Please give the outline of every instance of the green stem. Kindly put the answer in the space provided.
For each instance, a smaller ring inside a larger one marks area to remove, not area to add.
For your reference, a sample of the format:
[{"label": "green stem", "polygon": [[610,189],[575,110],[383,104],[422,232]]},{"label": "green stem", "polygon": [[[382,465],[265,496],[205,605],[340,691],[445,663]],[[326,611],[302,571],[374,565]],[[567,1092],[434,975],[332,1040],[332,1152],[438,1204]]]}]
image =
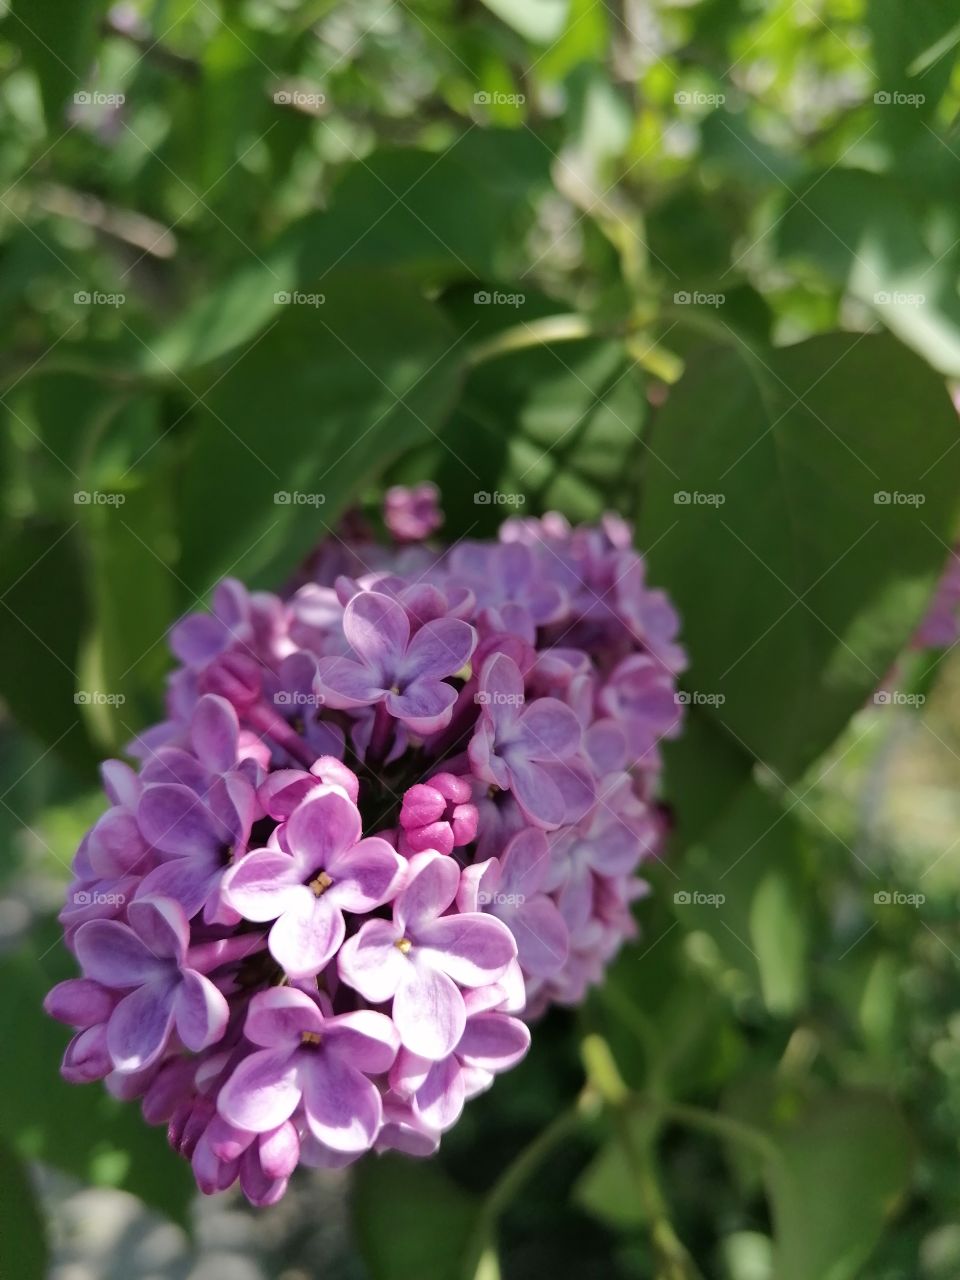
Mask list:
[{"label": "green stem", "polygon": [[476,1280],[482,1263],[488,1251],[497,1222],[501,1214],[516,1198],[520,1190],[550,1152],[596,1113],[597,1098],[592,1089],[588,1086],[573,1105],[555,1117],[528,1146],[524,1148],[499,1177],[485,1197],[478,1220],[465,1252],[463,1280]]},{"label": "green stem", "polygon": [[515,351],[556,342],[573,341],[589,337],[614,336],[600,332],[583,316],[571,313],[545,317],[520,324],[501,331],[490,338],[475,345],[468,354],[468,362],[472,366]]}]

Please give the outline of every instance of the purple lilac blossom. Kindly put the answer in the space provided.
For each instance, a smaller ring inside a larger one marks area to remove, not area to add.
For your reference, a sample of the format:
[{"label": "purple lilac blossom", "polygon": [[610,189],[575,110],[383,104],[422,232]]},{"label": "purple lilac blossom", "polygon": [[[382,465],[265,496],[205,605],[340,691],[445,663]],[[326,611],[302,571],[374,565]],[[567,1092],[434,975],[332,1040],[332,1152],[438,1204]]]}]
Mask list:
[{"label": "purple lilac blossom", "polygon": [[660,744],[681,730],[675,678],[684,665],[676,615],[663,593],[649,587],[628,525],[611,515],[594,527],[571,527],[561,515],[506,521],[496,542],[462,541],[450,552],[425,543],[441,523],[433,486],[388,492],[384,519],[394,545],[384,548],[358,522],[321,544],[283,594],[252,592],[231,578],[215,589],[210,610],[177,621],[169,639],[180,666],[169,680],[165,721],[139,735],[128,751],[139,766],[107,760],[101,771],[109,806],[81,841],[61,921],[81,973],[48,993],[46,1011],[74,1030],[60,1070],[71,1083],[101,1081],[116,1098],[139,1101],[146,1122],[163,1125],[207,1195],[237,1184],[252,1204],[275,1204],[298,1166],[339,1168],[374,1150],[429,1157],[468,1101],[525,1056],[536,1020],[551,1004],[576,1005],[637,928],[632,905],[649,890],[637,870],[662,852],[667,825],[659,800]]}]

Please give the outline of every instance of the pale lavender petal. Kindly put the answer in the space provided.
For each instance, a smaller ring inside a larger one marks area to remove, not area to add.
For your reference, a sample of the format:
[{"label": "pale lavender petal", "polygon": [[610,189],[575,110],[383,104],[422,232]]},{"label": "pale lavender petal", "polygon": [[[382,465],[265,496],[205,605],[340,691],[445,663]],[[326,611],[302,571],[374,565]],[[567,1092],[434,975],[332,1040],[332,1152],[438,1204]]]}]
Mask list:
[{"label": "pale lavender petal", "polygon": [[204,805],[195,793],[183,785],[158,783],[145,787],[138,806],[137,821],[146,842],[163,852],[176,856],[189,856],[216,851],[222,839]]},{"label": "pale lavender petal", "polygon": [[556,828],[563,823],[566,812],[566,805],[560,789],[547,770],[536,762],[523,758],[520,751],[512,753],[509,761],[511,790],[522,810],[530,821],[546,829]]},{"label": "pale lavender petal", "polygon": [[63,1023],[78,1028],[93,1026],[108,1019],[116,1003],[116,996],[99,983],[90,979],[80,978],[65,980],[55,985],[43,1000],[43,1007],[48,1015]]},{"label": "pale lavender petal", "polygon": [[371,1075],[380,1074],[388,1070],[394,1062],[399,1046],[399,1038],[393,1022],[383,1014],[370,1010],[361,1010],[326,1019],[324,1025],[324,1041],[330,1052],[357,1069]]},{"label": "pale lavender petal", "polygon": [[191,919],[201,910],[215,886],[220,873],[215,867],[212,871],[207,859],[183,858],[174,858],[151,871],[141,882],[138,892],[145,895],[160,895],[176,901],[182,908],[187,918]]},{"label": "pale lavender petal", "polygon": [[129,923],[149,951],[155,956],[181,963],[189,944],[190,932],[188,920],[181,906],[169,897],[139,897],[129,904],[127,911]]},{"label": "pale lavender petal", "polygon": [[141,986],[169,972],[169,962],[150,952],[134,931],[127,926],[114,921],[93,920],[82,924],[75,935],[75,950],[84,974],[105,986],[123,989]]},{"label": "pale lavender petal", "polygon": [[553,758],[562,759],[576,751],[580,745],[582,730],[576,716],[570,707],[554,698],[540,698],[526,708],[521,718],[522,741],[527,744],[531,757],[536,759]]},{"label": "pale lavender petal", "polygon": [[397,677],[402,686],[425,677],[440,678],[456,673],[466,665],[476,645],[477,634],[473,627],[461,620],[450,618],[439,618],[421,627],[408,646]]},{"label": "pale lavender petal", "polygon": [[323,658],[318,665],[317,684],[328,706],[338,709],[350,709],[364,706],[382,700],[386,688],[379,682],[380,676],[368,667],[343,656]]},{"label": "pale lavender petal", "polygon": [[516,939],[520,964],[526,972],[535,976],[548,977],[557,973],[566,961],[569,951],[569,934],[562,915],[554,902],[543,894],[524,903],[521,909],[511,913],[508,923]]},{"label": "pale lavender petal", "polygon": [[418,967],[425,963],[441,970],[462,986],[473,987],[497,981],[517,954],[516,942],[509,929],[499,920],[484,914],[459,914],[438,918],[422,928],[418,936]]},{"label": "pale lavender petal", "polygon": [[549,867],[550,853],[546,836],[540,829],[528,828],[512,838],[501,856],[500,892],[510,895],[521,894],[529,897],[540,890]]},{"label": "pale lavender petal", "polygon": [[370,837],[360,841],[350,849],[331,860],[328,869],[335,883],[326,893],[339,908],[353,912],[367,912],[387,902],[394,896],[408,865],[387,841],[378,837]]},{"label": "pale lavender petal", "polygon": [[111,1016],[107,1029],[107,1045],[115,1068],[122,1072],[138,1071],[148,1066],[158,1058],[167,1044],[172,1027],[176,984],[172,981],[153,981],[132,992],[119,1003]]},{"label": "pale lavender petal", "polygon": [[219,619],[206,614],[193,614],[185,618],[171,629],[169,636],[170,647],[177,658],[188,666],[200,668],[206,665],[222,651],[228,642],[229,634]]},{"label": "pale lavender petal", "polygon": [[183,974],[174,1005],[174,1014],[178,1033],[185,1046],[194,1052],[199,1052],[222,1039],[229,1019],[229,1007],[223,994],[207,977],[188,969]]},{"label": "pale lavender petal", "polygon": [[191,744],[201,763],[215,773],[224,773],[236,764],[239,727],[238,717],[234,707],[224,698],[211,693],[200,698],[194,710],[190,727]]},{"label": "pale lavender petal", "polygon": [[416,1113],[430,1128],[443,1132],[450,1128],[459,1118],[464,1106],[465,1094],[461,1067],[454,1054],[443,1061],[432,1065],[422,1085],[415,1095],[414,1108]]},{"label": "pale lavender petal", "polygon": [[300,1150],[300,1143],[296,1127],[289,1120],[270,1133],[264,1134],[259,1139],[258,1155],[263,1175],[269,1179],[285,1179],[291,1176],[299,1162]]},{"label": "pale lavender petal", "polygon": [[408,967],[394,997],[392,1015],[402,1042],[411,1052],[432,1061],[439,1061],[451,1053],[462,1035],[466,1020],[463,998],[455,983],[445,974],[423,964]]},{"label": "pale lavender petal", "polygon": [[396,920],[399,927],[414,934],[425,924],[441,914],[454,901],[459,885],[460,867],[451,858],[432,852],[416,855],[410,860],[407,885],[397,899],[395,905]]},{"label": "pale lavender petal", "polygon": [[336,1056],[322,1051],[302,1054],[300,1070],[306,1119],[309,1129],[317,1139],[335,1151],[346,1152],[360,1152],[371,1147],[378,1133],[382,1117],[382,1104],[379,1091],[366,1076]]},{"label": "pale lavender petal", "polygon": [[395,945],[401,938],[397,926],[390,921],[377,919],[366,922],[357,933],[345,941],[338,954],[338,971],[342,980],[372,1003],[383,1003],[394,995],[410,963]]},{"label": "pale lavender petal", "polygon": [[521,1020],[498,1013],[491,1012],[478,1015],[469,1019],[463,1036],[457,1048],[457,1054],[461,1059],[485,1070],[500,1072],[513,1066],[523,1058],[529,1048],[531,1038],[529,1029]]},{"label": "pale lavender petal", "polygon": [[413,732],[421,734],[433,733],[449,724],[458,692],[449,684],[424,677],[408,684],[402,693],[387,693],[386,706],[391,715],[404,721]]},{"label": "pale lavender petal", "polygon": [[345,923],[341,911],[324,897],[316,898],[309,889],[303,888],[291,901],[270,930],[268,941],[271,954],[291,978],[307,978],[319,973],[340,947],[345,935]]},{"label": "pale lavender petal", "polygon": [[300,1101],[301,1093],[295,1054],[287,1046],[277,1050],[265,1049],[252,1054],[241,1062],[220,1090],[217,1100],[218,1111],[229,1123],[256,1133],[270,1132],[289,1119]]},{"label": "pale lavender petal", "polygon": [[259,850],[247,854],[226,872],[222,886],[222,896],[225,902],[248,921],[263,922],[278,918],[299,897],[303,887],[301,873],[296,861],[289,854],[270,850]]},{"label": "pale lavender petal", "polygon": [[245,1037],[255,1043],[269,1049],[285,1042],[294,1048],[299,1044],[304,1033],[320,1034],[324,1029],[325,1020],[317,1004],[306,992],[287,986],[280,986],[260,992],[251,1000],[244,1028]]},{"label": "pale lavender petal", "polygon": [[478,778],[495,785],[506,791],[510,785],[510,775],[508,765],[495,753],[496,741],[494,725],[484,718],[479,722],[468,747],[468,756],[474,771]]},{"label": "pale lavender petal", "polygon": [[400,604],[388,596],[377,592],[359,592],[345,608],[343,623],[344,634],[353,649],[370,669],[379,676],[386,676],[385,685],[390,685],[409,642],[409,622],[406,612]]},{"label": "pale lavender petal", "polygon": [[286,843],[304,871],[308,873],[324,868],[341,852],[354,846],[361,837],[362,827],[358,808],[338,789],[331,788],[311,797],[298,806],[285,826]]},{"label": "pale lavender petal", "polygon": [[513,659],[502,653],[496,653],[485,661],[480,678],[480,693],[488,695],[484,703],[484,712],[493,722],[499,732],[510,730],[517,722],[524,699],[524,686],[522,674]]}]

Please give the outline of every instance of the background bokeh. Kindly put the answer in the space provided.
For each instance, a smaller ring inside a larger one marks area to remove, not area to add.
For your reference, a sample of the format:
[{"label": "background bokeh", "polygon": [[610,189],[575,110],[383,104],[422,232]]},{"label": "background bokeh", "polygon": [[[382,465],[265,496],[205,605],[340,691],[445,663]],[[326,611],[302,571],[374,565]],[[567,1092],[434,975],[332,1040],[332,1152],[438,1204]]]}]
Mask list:
[{"label": "background bokeh", "polygon": [[[960,375],[960,21],[942,0],[410,0],[161,0],[119,4],[8,0],[0,24],[0,837],[0,1274],[13,1280],[166,1277],[529,1280],[555,1274],[593,1280],[955,1280],[960,1273],[960,897],[960,667],[948,627],[935,648],[908,648],[954,542],[960,505],[960,437],[947,386]],[[95,764],[161,715],[167,629],[225,574],[279,588],[352,506],[376,510],[385,484],[430,478],[439,484],[450,538],[488,535],[505,515],[556,509],[579,521],[613,508],[636,522],[651,581],[672,593],[685,618],[687,734],[665,751],[674,838],[637,913],[641,933],[585,1007],[539,1023],[528,1060],[470,1106],[434,1161],[365,1160],[356,1175],[306,1175],[274,1210],[245,1210],[232,1196],[199,1204],[187,1168],[131,1107],[57,1079],[66,1033],[39,1011],[44,991],[72,971],[55,923],[74,847],[100,809]]]}]

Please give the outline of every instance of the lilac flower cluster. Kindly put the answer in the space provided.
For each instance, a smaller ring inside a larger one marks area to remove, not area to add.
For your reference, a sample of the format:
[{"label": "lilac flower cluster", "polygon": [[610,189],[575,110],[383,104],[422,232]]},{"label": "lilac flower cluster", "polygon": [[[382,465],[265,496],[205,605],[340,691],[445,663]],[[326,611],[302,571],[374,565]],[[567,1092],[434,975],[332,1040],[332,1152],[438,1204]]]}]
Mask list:
[{"label": "lilac flower cluster", "polygon": [[110,807],[87,833],[75,857],[75,878],[60,920],[83,975],[59,984],[47,998],[48,1013],[75,1028],[61,1071],[72,1082],[100,1080],[121,1099],[139,1098],[147,1122],[167,1124],[171,1143],[191,1162],[198,1186],[208,1194],[238,1184],[255,1205],[277,1201],[296,1165],[343,1166],[371,1149],[430,1155],[469,1099],[525,1056],[530,1021],[553,1003],[576,1004],[635,928],[630,905],[646,891],[636,868],[660,849],[666,824],[658,802],[659,742],[679,732],[677,617],[663,593],[648,587],[627,525],[609,516],[597,527],[571,528],[561,516],[506,521],[496,542],[463,542],[444,552],[422,542],[440,523],[431,491],[390,491],[385,518],[394,546],[381,548],[358,526],[348,540],[329,538],[285,596],[251,592],[230,579],[215,589],[211,612],[187,616],[170,633],[179,666],[168,684],[168,718],[130,745],[139,769],[113,759],[101,768]]}]

